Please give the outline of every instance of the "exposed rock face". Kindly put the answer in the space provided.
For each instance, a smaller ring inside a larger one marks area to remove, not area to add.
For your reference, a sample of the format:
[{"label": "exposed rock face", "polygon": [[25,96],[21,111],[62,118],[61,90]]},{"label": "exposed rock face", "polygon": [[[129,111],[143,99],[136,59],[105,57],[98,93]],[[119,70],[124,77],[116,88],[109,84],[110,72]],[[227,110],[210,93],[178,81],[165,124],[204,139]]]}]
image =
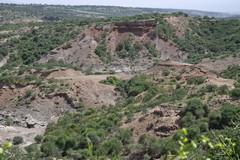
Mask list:
[{"label": "exposed rock face", "polygon": [[142,36],[144,33],[148,33],[151,29],[155,28],[157,23],[156,20],[152,19],[148,20],[135,21],[129,22],[121,22],[115,23],[115,25],[114,29],[118,30],[119,33],[130,32],[131,32],[136,35]]},{"label": "exposed rock face", "polygon": [[125,128],[129,127],[134,129],[133,131],[133,135],[136,141],[143,134],[151,135],[153,134],[160,137],[168,137],[172,135],[179,129],[179,125],[178,122],[180,118],[179,113],[180,112],[177,108],[176,106],[165,105],[161,104],[163,105],[159,106],[149,110],[148,111],[144,116],[142,113],[138,113],[134,116],[134,120],[129,123],[125,123],[122,127]]}]

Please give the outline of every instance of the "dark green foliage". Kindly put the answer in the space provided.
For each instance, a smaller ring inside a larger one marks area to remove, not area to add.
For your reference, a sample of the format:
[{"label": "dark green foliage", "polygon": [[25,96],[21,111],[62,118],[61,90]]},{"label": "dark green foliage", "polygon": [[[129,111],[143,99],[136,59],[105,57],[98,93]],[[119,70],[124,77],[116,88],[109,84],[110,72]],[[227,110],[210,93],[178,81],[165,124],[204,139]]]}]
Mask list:
[{"label": "dark green foliage", "polygon": [[143,102],[146,102],[150,100],[155,96],[156,96],[158,92],[156,88],[152,88],[150,89],[149,89],[148,93],[144,95],[146,96],[143,97]]},{"label": "dark green foliage", "polygon": [[173,93],[172,97],[174,101],[179,101],[183,99],[184,99],[184,98],[188,93],[188,89],[186,88],[178,88],[174,90]]},{"label": "dark green foliage", "polygon": [[229,90],[227,85],[223,85],[217,88],[217,92],[221,95],[228,94]]},{"label": "dark green foliage", "polygon": [[181,120],[181,126],[184,127],[188,127],[194,124],[196,120],[196,118],[191,112],[187,112],[183,117]]},{"label": "dark green foliage", "polygon": [[23,137],[17,136],[16,135],[13,139],[13,143],[14,145],[18,145],[22,143],[23,141]]},{"label": "dark green foliage", "polygon": [[116,51],[120,51],[125,50],[126,52],[130,51],[131,47],[132,47],[131,40],[130,39],[126,39],[122,41],[117,45],[116,50]]},{"label": "dark green foliage", "polygon": [[159,154],[162,146],[161,145],[159,142],[159,139],[157,137],[153,136],[142,135],[139,139],[138,143],[139,142],[143,147],[144,145],[144,149],[143,152],[146,153],[151,156],[155,156]]},{"label": "dark green foliage", "polygon": [[102,61],[105,63],[109,63],[111,60],[111,56],[109,52],[108,51],[106,44],[100,44],[102,45],[98,45],[95,50],[95,52],[99,57],[101,60]]},{"label": "dark green foliage", "polygon": [[220,73],[221,76],[225,78],[234,79],[238,81],[239,83],[240,81],[240,66],[238,65],[231,65],[233,66],[229,66],[228,69],[225,70]]},{"label": "dark green foliage", "polygon": [[95,50],[95,53],[100,57],[102,57],[106,55],[107,51],[107,46],[105,45],[98,45]]},{"label": "dark green foliage", "polygon": [[204,91],[209,92],[213,92],[217,90],[218,86],[216,85],[210,84],[206,86],[205,85]]},{"label": "dark green foliage", "polygon": [[119,42],[116,48],[116,52],[120,58],[128,58],[133,59],[137,58],[139,54],[138,54],[142,49],[141,43],[137,42],[133,44],[132,40],[133,39],[129,38],[124,40],[120,42]]},{"label": "dark green foliage", "polygon": [[[143,155],[147,154],[152,157],[156,157],[160,155],[164,155],[167,154],[168,151],[172,153],[176,153],[177,146],[178,146],[177,142],[172,140],[173,139],[167,138],[159,138],[155,136],[147,135],[143,134],[145,135],[141,135],[138,141],[139,145],[140,143],[141,150],[140,150],[141,152],[139,153],[141,157],[138,158],[142,158],[143,156]],[[134,156],[133,158],[135,158]]]},{"label": "dark green foliage", "polygon": [[84,107],[84,103],[80,100],[77,107],[79,107],[76,109],[83,109]]},{"label": "dark green foliage", "polygon": [[108,76],[106,80],[102,80],[99,82],[105,84],[110,85],[118,85],[116,84],[121,83],[122,80],[120,79],[118,79],[114,76],[109,76],[109,78]]},{"label": "dark green foliage", "polygon": [[222,125],[229,125],[233,123],[230,121],[234,120],[234,119],[236,116],[236,114],[240,113],[240,108],[236,106],[232,105],[225,105],[221,110],[221,119]]},{"label": "dark green foliage", "polygon": [[181,128],[182,127],[188,127],[188,130],[190,130],[188,137],[193,139],[199,137],[201,132],[205,132],[208,131],[208,119],[204,117],[207,117],[209,112],[208,106],[202,103],[202,101],[198,99],[191,99],[187,102],[187,106],[183,109],[182,113],[182,117],[180,121]]},{"label": "dark green foliage", "polygon": [[118,129],[118,130],[115,136],[115,137],[121,141],[123,145],[130,144],[132,142],[133,130],[129,128],[125,129],[122,128]]},{"label": "dark green foliage", "polygon": [[209,124],[210,128],[217,129],[223,129],[224,126],[228,126],[232,124],[232,121],[235,121],[237,117],[235,116],[238,115],[240,112],[240,108],[237,106],[229,104],[225,104],[223,108],[220,110],[216,112],[212,112],[209,116]]},{"label": "dark green foliage", "polygon": [[35,142],[37,143],[41,143],[42,139],[43,141],[43,136],[41,135],[36,135],[38,136],[34,137]]},{"label": "dark green foliage", "polygon": [[209,110],[208,111],[208,106],[207,106],[204,104],[203,104],[201,100],[197,99],[190,99],[187,103],[186,109],[185,107],[183,113],[184,114],[188,112],[192,113],[196,118],[200,118],[206,116],[208,114]]},{"label": "dark green foliage", "polygon": [[42,144],[41,148],[41,152],[45,153],[44,154],[44,156],[48,157],[49,156],[59,157],[61,154],[60,149],[52,142],[46,142]]},{"label": "dark green foliage", "polygon": [[99,147],[97,153],[99,154],[97,155],[106,156],[113,156],[113,157],[119,154],[121,151],[123,147],[123,145],[121,141],[116,138],[112,138],[112,139],[104,141],[102,143]]},{"label": "dark green foliage", "polygon": [[240,98],[240,88],[236,88],[231,91],[231,96],[234,98]]},{"label": "dark green foliage", "polygon": [[144,43],[144,45],[148,51],[149,55],[154,56],[152,57],[157,57],[158,53],[157,55],[156,44],[152,43],[154,42],[148,41]]},{"label": "dark green foliage", "polygon": [[142,50],[142,44],[139,42],[134,43],[134,46],[133,46],[136,51],[138,52]]},{"label": "dark green foliage", "polygon": [[134,96],[136,96],[149,88],[151,84],[146,80],[147,76],[148,75],[137,75],[139,76],[135,76],[130,80],[126,82],[127,81],[123,81],[119,83],[118,83],[116,87],[117,89],[118,90],[124,94],[125,94],[129,97]]},{"label": "dark green foliage", "polygon": [[175,36],[175,32],[172,27],[164,18],[160,17],[158,17],[158,24],[156,28],[154,30],[150,32],[149,36],[154,39],[155,38],[159,37],[160,38],[165,39],[163,40],[167,41],[171,39],[175,38],[176,34]]},{"label": "dark green foliage", "polygon": [[[24,63],[25,64],[30,64],[34,62],[40,58],[43,55],[47,54],[48,52],[61,45],[73,38],[78,34],[79,30],[79,28],[71,21],[62,21],[64,22],[60,22],[39,27],[38,29],[33,29],[30,31],[22,34],[19,39],[13,39],[9,41],[6,43],[0,45],[0,48],[12,48],[12,49],[17,51],[17,54],[11,54],[9,62],[13,64],[12,65],[16,64],[17,65]],[[6,54],[6,50],[2,50],[2,54]],[[9,50],[7,54],[11,53],[9,52]]]},{"label": "dark green foliage", "polygon": [[31,97],[33,93],[32,90],[26,90],[25,94],[25,98],[27,98]]},{"label": "dark green foliage", "polygon": [[[125,144],[129,143],[131,138],[132,132],[131,130],[117,130],[116,126],[119,121],[120,114],[116,108],[110,108],[113,106],[110,106],[100,110],[94,108],[84,109],[76,113],[67,113],[63,116],[60,117],[58,123],[55,125],[48,126],[41,146],[41,150],[45,156],[67,157],[72,158],[80,157],[86,160],[89,156],[89,152],[86,152],[88,145],[87,138],[92,141],[93,147],[93,154],[97,156],[106,156],[113,157],[117,155],[122,151],[123,147],[123,143]],[[116,138],[109,138],[109,136],[113,136]],[[111,135],[116,131],[116,135]],[[125,135],[127,137],[121,137]]]},{"label": "dark green foliage", "polygon": [[192,84],[199,85],[204,83],[205,82],[205,78],[201,76],[194,76],[196,77],[191,77],[187,79],[187,84],[191,84],[190,85]]},{"label": "dark green foliage", "polygon": [[178,74],[180,75],[178,75],[174,78],[179,81],[180,79],[181,81],[182,75]]},{"label": "dark green foliage", "polygon": [[[38,144],[32,144],[30,145],[26,147],[25,146],[25,150],[26,150],[28,154],[26,156],[28,157],[25,159],[29,159],[33,157],[40,157],[41,156],[41,152],[40,152]],[[25,156],[21,156],[19,157],[23,157]]]},{"label": "dark green foliage", "polygon": [[204,18],[200,19],[195,17],[192,21],[191,19],[189,25],[192,30],[186,29],[185,38],[180,40],[176,39],[175,41],[182,50],[190,53],[188,61],[194,63],[200,62],[203,58],[207,57],[214,58],[222,56],[223,54],[227,55],[237,53],[240,48],[240,44],[239,40],[240,36],[239,31],[239,19],[218,19]]},{"label": "dark green foliage", "polygon": [[217,112],[211,112],[209,115],[209,127],[211,128],[222,129],[223,125],[222,127],[221,121],[222,117],[221,118],[221,113]]},{"label": "dark green foliage", "polygon": [[170,74],[170,70],[168,69],[163,69],[162,74],[164,76],[168,76]]},{"label": "dark green foliage", "polygon": [[126,39],[124,40],[119,43],[118,44],[116,48],[117,53],[121,59],[122,58],[130,57],[129,53],[132,48],[132,44],[130,39]]}]

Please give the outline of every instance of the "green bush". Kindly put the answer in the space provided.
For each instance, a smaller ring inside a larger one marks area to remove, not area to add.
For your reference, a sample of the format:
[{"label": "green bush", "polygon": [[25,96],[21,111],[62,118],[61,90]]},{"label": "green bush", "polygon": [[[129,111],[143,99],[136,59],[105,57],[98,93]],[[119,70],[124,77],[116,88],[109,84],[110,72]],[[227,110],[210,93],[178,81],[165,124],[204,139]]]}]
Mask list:
[{"label": "green bush", "polygon": [[95,53],[99,56],[100,60],[104,62],[105,63],[109,63],[111,60],[111,56],[109,52],[108,51],[107,45],[105,44],[100,44],[102,45],[98,45],[95,50]]},{"label": "green bush", "polygon": [[127,81],[121,81],[117,84],[116,89],[121,92],[122,92],[123,96],[125,94],[128,96],[126,97],[136,96],[144,91],[146,91],[151,85],[151,83],[146,80],[147,78],[147,76],[145,75],[137,75],[139,76],[135,76],[131,79]]},{"label": "green bush", "polygon": [[16,135],[13,139],[13,143],[14,145],[18,145],[22,143],[23,143],[23,137],[17,136]]},{"label": "green bush", "polygon": [[132,137],[133,135],[133,130],[129,128],[123,129],[124,128],[119,128],[115,136],[115,137],[121,141],[123,145],[129,144],[133,141]]},{"label": "green bush", "polygon": [[188,127],[194,124],[195,124],[196,120],[196,118],[191,112],[187,112],[184,116],[180,121],[181,127]]},{"label": "green bush", "polygon": [[33,92],[32,90],[26,90],[25,94],[25,98],[28,98],[32,96]]},{"label": "green bush", "polygon": [[229,90],[227,85],[223,85],[217,88],[217,92],[221,95],[223,95],[228,94]]},{"label": "green bush", "polygon": [[100,57],[104,56],[106,54],[107,50],[107,46],[105,45],[98,45],[95,50],[95,53]]},{"label": "green bush", "polygon": [[105,79],[107,80],[102,80],[99,82],[105,84],[110,85],[118,85],[116,84],[120,83],[121,80],[116,78],[115,76],[110,76]]},{"label": "green bush", "polygon": [[122,142],[116,138],[111,138],[113,139],[106,140],[103,142],[101,144],[98,149],[97,153],[99,154],[97,155],[104,156],[117,156],[120,152],[122,150],[123,146]]},{"label": "green bush", "polygon": [[35,142],[39,144],[39,142],[40,144],[43,139],[43,136],[42,135],[38,135],[34,137]]},{"label": "green bush", "polygon": [[199,85],[204,83],[205,82],[205,78],[201,76],[193,76],[195,77],[191,77],[187,79],[187,84],[192,85],[192,84]]},{"label": "green bush", "polygon": [[193,99],[188,100],[187,105],[184,109],[183,112],[183,114],[187,114],[185,113],[190,112],[197,118],[200,118],[206,116],[208,114],[209,110],[207,105],[203,104],[201,100],[195,98]]},{"label": "green bush", "polygon": [[180,75],[175,76],[175,79],[179,81],[180,80],[182,79],[182,75],[178,74]]},{"label": "green bush", "polygon": [[205,90],[208,92],[213,92],[218,88],[217,85],[210,84],[206,86],[205,85]]},{"label": "green bush", "polygon": [[223,125],[227,125],[227,126],[233,123],[232,122],[236,117],[237,119],[236,114],[237,116],[240,112],[240,108],[237,106],[236,106],[229,104],[225,104],[223,108],[221,110],[221,124]]},{"label": "green bush", "polygon": [[222,127],[221,120],[222,120],[221,113],[219,112],[211,112],[209,115],[209,127],[212,129],[222,129],[223,125]]},{"label": "green bush", "polygon": [[162,74],[164,76],[168,76],[170,74],[170,70],[168,69],[163,69]]},{"label": "green bush", "polygon": [[42,144],[41,148],[41,152],[43,152],[44,156],[50,156],[59,157],[61,154],[60,150],[54,143],[49,141],[50,142],[46,142]]},{"label": "green bush", "polygon": [[231,96],[234,98],[240,98],[240,88],[236,88],[231,91]]},{"label": "green bush", "polygon": [[173,93],[172,97],[174,101],[179,101],[184,99],[184,98],[188,93],[188,89],[186,88],[178,88],[174,90]]}]

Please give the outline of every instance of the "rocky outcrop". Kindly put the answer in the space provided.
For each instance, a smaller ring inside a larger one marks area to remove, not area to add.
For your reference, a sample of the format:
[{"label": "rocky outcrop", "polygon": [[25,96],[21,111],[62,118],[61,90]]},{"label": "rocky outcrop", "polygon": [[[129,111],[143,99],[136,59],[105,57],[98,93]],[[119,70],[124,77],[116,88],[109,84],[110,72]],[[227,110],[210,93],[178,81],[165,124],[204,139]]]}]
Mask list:
[{"label": "rocky outcrop", "polygon": [[149,135],[153,135],[153,134],[159,137],[168,137],[172,135],[179,129],[179,125],[178,122],[180,118],[179,112],[181,112],[177,108],[177,106],[167,104],[163,104],[161,105],[148,110],[146,114],[139,113],[135,114],[132,121],[128,123],[123,124],[121,128],[133,128],[133,136],[135,140],[138,140],[140,136],[144,134]]},{"label": "rocky outcrop", "polygon": [[121,22],[115,23],[115,25],[114,29],[118,30],[119,33],[127,32],[131,32],[136,35],[142,36],[145,33],[147,33],[152,29],[156,27],[157,21],[153,19],[151,19],[149,20],[134,21],[126,22]]},{"label": "rocky outcrop", "polygon": [[[60,97],[64,99],[65,99],[65,100],[67,103],[68,104],[73,108],[77,108],[76,107],[74,103],[72,98],[66,93],[53,93],[55,94],[44,95],[47,97],[45,98],[52,99],[55,97]],[[56,103],[55,101],[55,104],[58,104],[59,102]]]}]

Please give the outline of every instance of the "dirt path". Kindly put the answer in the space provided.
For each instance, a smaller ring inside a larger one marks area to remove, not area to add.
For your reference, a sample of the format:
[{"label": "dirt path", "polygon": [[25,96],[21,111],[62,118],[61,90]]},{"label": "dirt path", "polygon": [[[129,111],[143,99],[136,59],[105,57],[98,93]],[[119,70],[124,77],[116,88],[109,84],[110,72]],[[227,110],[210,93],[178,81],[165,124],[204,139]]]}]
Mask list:
[{"label": "dirt path", "polygon": [[113,86],[107,85],[100,83],[101,80],[105,80],[107,77],[112,76],[123,79],[129,79],[133,76],[132,75],[124,74],[104,75],[85,75],[82,73],[78,71],[70,70],[69,69],[65,71],[56,71],[52,73],[47,77],[52,78],[63,80],[71,84],[71,89],[69,89],[68,93],[71,97],[75,97],[75,99],[77,99],[81,98],[81,99],[84,103],[86,107],[92,107],[92,106],[96,107],[100,107],[104,105],[110,105],[108,104],[114,105],[119,95],[118,92],[115,91],[115,87]]},{"label": "dirt path", "polygon": [[100,81],[105,79],[110,76],[113,76],[120,79],[129,79],[133,76],[132,75],[122,74],[116,74],[112,75],[82,75],[78,76],[80,75],[73,76],[75,75],[66,77],[65,76],[61,77],[55,77],[53,78],[62,79],[71,79],[75,81],[92,81],[98,83]]}]

